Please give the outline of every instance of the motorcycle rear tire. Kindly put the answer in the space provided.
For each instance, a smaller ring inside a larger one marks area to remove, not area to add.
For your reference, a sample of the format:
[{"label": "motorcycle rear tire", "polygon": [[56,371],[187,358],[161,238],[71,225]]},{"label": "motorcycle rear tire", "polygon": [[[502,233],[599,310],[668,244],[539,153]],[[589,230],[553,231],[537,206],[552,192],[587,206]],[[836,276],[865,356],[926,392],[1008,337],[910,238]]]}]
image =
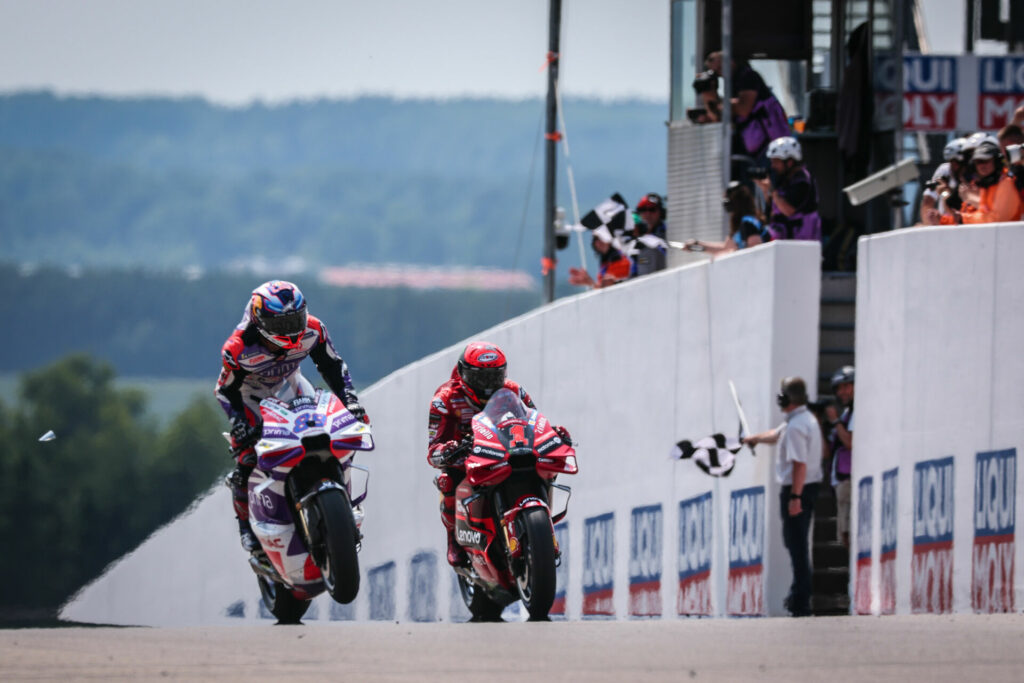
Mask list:
[{"label": "motorcycle rear tire", "polygon": [[316,497],[315,502],[319,509],[320,537],[324,542],[323,564],[320,568],[327,591],[335,601],[344,604],[352,602],[357,596],[360,584],[360,578],[356,545],[357,541],[356,528],[351,506],[345,493],[337,489],[332,489],[324,492]]},{"label": "motorcycle rear tire", "polygon": [[517,519],[523,556],[522,570],[516,577],[516,581],[522,603],[527,610],[531,621],[548,620],[548,614],[554,601],[556,586],[555,551],[552,527],[548,511],[544,508],[537,507],[525,510]]},{"label": "motorcycle rear tire", "polygon": [[485,593],[483,589],[473,584],[465,577],[458,575],[459,589],[464,602],[471,615],[471,622],[500,622],[504,606],[494,601]]},{"label": "motorcycle rear tire", "polygon": [[274,582],[264,576],[257,576],[263,603],[267,610],[278,619],[278,624],[300,624],[302,616],[306,613],[311,601],[297,599],[287,587],[282,584]]}]

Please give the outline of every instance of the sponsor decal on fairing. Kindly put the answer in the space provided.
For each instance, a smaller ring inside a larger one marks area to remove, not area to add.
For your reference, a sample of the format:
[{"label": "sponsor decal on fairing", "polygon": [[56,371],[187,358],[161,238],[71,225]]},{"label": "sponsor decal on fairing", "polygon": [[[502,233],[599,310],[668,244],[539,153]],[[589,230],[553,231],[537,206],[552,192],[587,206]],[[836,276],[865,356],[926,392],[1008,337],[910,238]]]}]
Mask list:
[{"label": "sponsor decal on fairing", "polygon": [[973,520],[974,526],[974,542],[972,552],[972,608],[979,613],[1015,612],[1014,591],[1016,450],[1012,449],[976,453]]},{"label": "sponsor decal on fairing", "polygon": [[615,614],[614,601],[614,513],[611,512],[584,519],[584,560],[583,583],[583,607],[582,612],[584,616],[611,616]]},{"label": "sponsor decal on fairing", "polygon": [[679,505],[679,542],[678,565],[679,589],[677,600],[677,612],[681,615],[712,615],[711,580],[711,567],[713,532],[713,512],[711,491],[699,496],[681,501]]},{"label": "sponsor decal on fairing", "polygon": [[764,582],[765,490],[762,486],[731,491],[729,526],[729,564],[727,588],[727,614],[740,616],[764,615]]},{"label": "sponsor decal on fairing", "polygon": [[634,508],[631,512],[630,552],[629,561],[629,615],[634,616],[645,617],[662,616],[661,595],[662,545],[663,517],[662,506],[659,504]]},{"label": "sponsor decal on fairing", "polygon": [[860,480],[857,487],[858,507],[856,534],[856,568],[855,591],[855,611],[859,614],[870,614],[871,608],[872,525],[873,479],[869,475]]},{"label": "sponsor decal on fairing", "polygon": [[913,544],[911,582],[911,612],[916,613],[947,613],[952,611],[953,603],[954,497],[954,458],[950,457],[915,463],[913,475]]}]

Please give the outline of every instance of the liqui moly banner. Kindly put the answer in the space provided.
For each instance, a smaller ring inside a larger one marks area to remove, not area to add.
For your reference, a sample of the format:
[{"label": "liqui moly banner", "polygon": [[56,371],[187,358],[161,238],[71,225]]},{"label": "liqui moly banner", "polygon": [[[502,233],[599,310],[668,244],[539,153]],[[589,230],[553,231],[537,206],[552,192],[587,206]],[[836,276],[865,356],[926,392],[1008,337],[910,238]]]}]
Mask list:
[{"label": "liqui moly banner", "polygon": [[760,486],[732,491],[730,502],[729,537],[729,563],[727,593],[727,612],[731,615],[760,615],[764,613],[764,582],[765,488]]},{"label": "liqui moly banner", "polygon": [[1014,612],[1015,499],[1016,459],[1015,448],[997,451],[978,453],[976,457],[973,518],[974,526],[974,542],[972,554],[972,607],[976,613]]},{"label": "liqui moly banner", "polygon": [[871,573],[873,483],[872,477],[868,476],[861,479],[857,486],[858,506],[856,537],[856,563],[855,596],[854,604],[856,613],[861,614],[869,614],[871,610]]},{"label": "liqui moly banner", "polygon": [[662,536],[663,522],[662,505],[657,505],[634,508],[631,513],[630,554],[629,563],[629,612],[631,616],[645,617],[662,616],[661,601]]},{"label": "liqui moly banner", "polygon": [[587,518],[584,522],[584,558],[582,615],[587,616],[614,616],[614,513],[609,512],[598,516]]},{"label": "liqui moly banner", "polygon": [[911,609],[913,613],[944,613],[952,611],[953,574],[954,482],[954,458],[950,457],[915,463],[913,477],[913,550],[911,580]]},{"label": "liqui moly banner", "polygon": [[568,523],[564,521],[554,526],[555,538],[560,554],[560,562],[556,567],[556,587],[555,598],[549,616],[564,616],[566,612],[566,596],[569,583],[569,542]]},{"label": "liqui moly banner", "polygon": [[712,494],[709,492],[702,495],[681,501],[679,508],[679,542],[678,565],[679,589],[677,600],[677,612],[681,615],[712,615],[711,582],[711,565],[713,532],[712,519]]},{"label": "liqui moly banner", "polygon": [[[902,119],[904,129],[910,131],[996,131],[1008,123],[1017,107],[1024,106],[1024,56],[935,55],[905,54],[903,58],[903,90]],[[895,124],[896,113],[896,61],[884,55],[876,60],[876,124],[887,129]]]},{"label": "liqui moly banner", "polygon": [[894,614],[896,605],[896,571],[898,516],[898,468],[894,468],[883,473],[881,493],[880,546],[879,563],[880,571],[879,592],[880,604],[879,609],[882,614]]}]

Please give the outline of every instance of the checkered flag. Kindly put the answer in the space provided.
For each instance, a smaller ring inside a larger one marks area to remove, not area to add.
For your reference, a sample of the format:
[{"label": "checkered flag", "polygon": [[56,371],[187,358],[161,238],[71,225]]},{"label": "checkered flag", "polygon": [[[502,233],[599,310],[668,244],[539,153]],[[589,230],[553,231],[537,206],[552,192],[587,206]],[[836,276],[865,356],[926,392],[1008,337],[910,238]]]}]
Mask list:
[{"label": "checkered flag", "polygon": [[718,477],[728,476],[731,472],[735,465],[735,455],[743,448],[738,438],[727,438],[721,434],[717,433],[707,437],[703,438],[694,443],[688,440],[679,441],[674,448],[671,455],[671,459],[693,459],[694,463],[708,475]]},{"label": "checkered flag", "polygon": [[625,233],[627,229],[632,229],[632,221],[631,214],[628,204],[619,193],[615,193],[608,199],[602,202],[581,218],[579,226],[572,226],[577,230],[587,229],[606,242],[610,242],[617,248],[622,249],[620,237]]}]

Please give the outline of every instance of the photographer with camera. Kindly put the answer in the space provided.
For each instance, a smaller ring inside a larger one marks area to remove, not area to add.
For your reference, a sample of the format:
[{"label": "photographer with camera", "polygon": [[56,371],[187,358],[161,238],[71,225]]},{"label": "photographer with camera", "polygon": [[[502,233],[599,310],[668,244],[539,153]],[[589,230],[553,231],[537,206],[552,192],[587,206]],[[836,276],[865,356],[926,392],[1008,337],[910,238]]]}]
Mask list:
[{"label": "photographer with camera", "polygon": [[966,166],[965,161],[965,146],[967,142],[967,138],[961,137],[948,142],[943,149],[943,156],[944,162],[938,166],[930,181],[926,182],[920,206],[920,215],[923,221],[926,213],[933,210],[937,211],[940,216],[948,214],[950,210],[961,210],[962,203],[958,190]]},{"label": "photographer with camera", "polygon": [[[735,136],[733,153],[739,153],[745,150],[745,154],[760,162],[771,140],[790,134],[789,122],[784,109],[760,75],[746,61],[736,62],[731,60],[733,96],[730,103]],[[720,78],[723,74],[723,55],[721,51],[710,52],[705,62],[708,69]],[[735,146],[738,141],[743,147]]]},{"label": "photographer with camera", "polygon": [[713,71],[708,70],[698,74],[694,80],[692,86],[697,96],[700,107],[687,110],[687,116],[693,122],[699,124],[718,122],[722,119],[722,101],[718,91],[718,77]]},{"label": "photographer with camera", "polygon": [[770,231],[774,239],[821,240],[821,220],[818,211],[818,195],[815,182],[802,162],[802,149],[795,138],[787,136],[775,139],[769,144],[766,155],[771,165],[767,178],[754,177],[754,182],[768,200],[766,212]]},{"label": "photographer with camera", "polygon": [[923,218],[927,223],[944,225],[993,223],[1019,220],[1024,207],[1020,193],[1008,169],[998,140],[990,136],[985,136],[974,147],[971,158],[973,178],[972,184],[961,188],[961,196],[965,198],[965,205],[959,210],[952,210],[946,215],[939,215],[937,210],[933,209]]}]

